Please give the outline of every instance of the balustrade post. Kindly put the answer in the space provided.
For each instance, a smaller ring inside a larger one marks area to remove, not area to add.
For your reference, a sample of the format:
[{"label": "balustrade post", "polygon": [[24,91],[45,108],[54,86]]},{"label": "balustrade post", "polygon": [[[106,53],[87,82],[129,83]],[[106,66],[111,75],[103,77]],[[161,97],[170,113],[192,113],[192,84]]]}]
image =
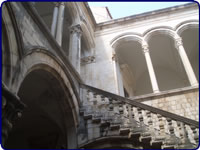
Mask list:
[{"label": "balustrade post", "polygon": [[190,127],[193,133],[194,137],[193,136],[195,143],[196,141],[197,146],[199,143],[199,137],[196,127],[192,126]]},{"label": "balustrade post", "polygon": [[153,126],[152,115],[150,111],[147,111],[146,113],[148,121],[148,129],[151,133],[153,130]]},{"label": "balustrade post", "polygon": [[169,133],[172,135],[176,134],[174,132],[174,128],[172,124],[172,120],[170,118],[166,118],[166,119],[168,123],[168,125]]},{"label": "balustrade post", "polygon": [[157,116],[159,121],[159,124],[160,132],[159,132],[161,136],[165,137],[165,125],[162,117],[159,113]]}]

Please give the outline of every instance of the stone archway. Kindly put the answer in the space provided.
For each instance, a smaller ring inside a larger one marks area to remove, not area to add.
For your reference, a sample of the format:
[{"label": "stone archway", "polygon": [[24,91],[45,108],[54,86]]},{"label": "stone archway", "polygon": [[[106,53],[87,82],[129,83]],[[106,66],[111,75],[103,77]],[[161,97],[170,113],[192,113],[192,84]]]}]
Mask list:
[{"label": "stone archway", "polygon": [[[124,96],[129,97],[138,96],[140,95],[152,93],[151,83],[148,72],[145,57],[143,53],[142,45],[143,39],[140,35],[127,33],[119,36],[112,40],[111,44],[113,48],[117,58],[116,63],[116,72],[118,80],[118,85],[119,87],[123,87],[124,93],[124,95],[122,94],[120,95]],[[119,81],[122,80],[122,82]]]},{"label": "stone archway", "polygon": [[178,28],[177,33],[178,31],[178,33],[182,39],[183,44],[184,48],[189,60],[196,77],[196,78],[199,82],[199,41],[199,25],[197,23],[193,22],[184,24]]},{"label": "stone archway", "polygon": [[[76,145],[76,141],[72,138],[76,136],[76,131],[72,132],[72,129],[75,129],[73,119],[72,110],[67,100],[71,98],[68,93],[58,79],[48,71],[41,69],[35,69],[28,74],[25,78],[21,84],[19,89],[18,94],[22,102],[26,104],[27,106],[22,116],[22,118],[13,124],[13,129],[10,134],[5,144],[5,148],[16,148],[20,149],[27,148],[25,149],[38,148],[49,148],[53,149],[60,148],[70,148],[71,144]],[[72,144],[72,139],[75,141]]]},{"label": "stone archway", "polygon": [[164,91],[174,89],[181,88],[189,86],[189,81],[186,74],[185,70],[175,45],[175,38],[174,40],[175,35],[174,31],[161,29],[157,29],[152,31],[147,34],[145,39],[147,40],[149,47],[150,54],[151,58],[154,68],[158,83],[158,84],[160,91]]}]

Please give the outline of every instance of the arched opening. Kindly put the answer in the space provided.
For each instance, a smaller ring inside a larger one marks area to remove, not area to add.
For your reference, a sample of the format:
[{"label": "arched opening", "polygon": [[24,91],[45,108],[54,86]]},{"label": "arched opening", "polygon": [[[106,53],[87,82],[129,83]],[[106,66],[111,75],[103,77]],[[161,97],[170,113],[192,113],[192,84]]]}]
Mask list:
[{"label": "arched opening", "polygon": [[[74,126],[72,114],[72,111],[68,102],[66,101],[70,99],[65,90],[63,86],[57,78],[49,72],[41,69],[38,69],[31,72],[27,75],[22,83],[18,92],[21,101],[27,105],[27,107],[23,113],[22,117],[17,121],[15,123],[6,143],[5,147],[11,149],[9,148],[18,149],[44,149],[49,148],[53,149],[66,148],[70,148],[68,143],[73,141],[70,140],[76,135],[70,135],[72,131],[70,131]],[[68,138],[69,134],[71,138]]]},{"label": "arched opening", "polygon": [[183,45],[188,57],[191,64],[196,77],[199,82],[199,28],[188,28],[184,30],[180,35],[182,38]]},{"label": "arched opening", "polygon": [[128,41],[120,42],[116,48],[117,49],[115,49],[118,60],[119,67],[118,70],[120,70],[121,76],[123,81],[124,93],[126,97],[129,97],[141,95],[145,94],[152,93],[152,89],[150,79],[148,72],[146,63],[144,55],[142,49],[141,44],[140,42],[131,40],[132,41]]},{"label": "arched opening", "polygon": [[172,37],[165,33],[161,32],[154,34],[150,37],[148,42],[151,58],[154,68],[157,79],[158,84],[160,91],[170,90],[173,89],[185,87],[190,85],[184,68],[181,60],[177,50],[175,47],[175,43]]}]

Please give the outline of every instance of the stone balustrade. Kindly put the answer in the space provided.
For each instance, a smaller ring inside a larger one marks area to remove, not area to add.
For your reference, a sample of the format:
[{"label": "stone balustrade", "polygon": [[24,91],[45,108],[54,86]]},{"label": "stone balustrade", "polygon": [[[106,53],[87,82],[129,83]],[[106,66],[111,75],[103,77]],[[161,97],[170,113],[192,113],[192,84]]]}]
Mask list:
[{"label": "stone balustrade", "polygon": [[[97,89],[84,85],[83,85],[81,89],[81,95],[82,104],[81,113],[86,123],[85,127],[88,133],[84,143],[102,138],[103,137],[114,137],[119,136],[134,140],[131,142],[136,144],[131,148],[137,147],[139,145],[144,148],[149,148],[176,149],[197,148],[199,141],[199,123],[193,120],[189,119],[149,106],[142,104],[138,102],[130,103],[134,100],[129,100],[119,96]],[[82,148],[87,148],[88,145],[82,143]]]}]

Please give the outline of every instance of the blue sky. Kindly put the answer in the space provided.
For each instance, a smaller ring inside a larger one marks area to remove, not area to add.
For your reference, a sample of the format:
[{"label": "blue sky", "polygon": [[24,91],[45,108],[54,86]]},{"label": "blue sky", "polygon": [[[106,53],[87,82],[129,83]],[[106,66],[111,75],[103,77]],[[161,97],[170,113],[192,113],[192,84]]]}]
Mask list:
[{"label": "blue sky", "polygon": [[136,14],[140,14],[141,13],[158,9],[166,8],[169,7],[179,5],[189,3],[187,2],[88,2],[89,4],[89,6],[107,6],[113,18],[114,19],[115,19],[119,18]]}]

